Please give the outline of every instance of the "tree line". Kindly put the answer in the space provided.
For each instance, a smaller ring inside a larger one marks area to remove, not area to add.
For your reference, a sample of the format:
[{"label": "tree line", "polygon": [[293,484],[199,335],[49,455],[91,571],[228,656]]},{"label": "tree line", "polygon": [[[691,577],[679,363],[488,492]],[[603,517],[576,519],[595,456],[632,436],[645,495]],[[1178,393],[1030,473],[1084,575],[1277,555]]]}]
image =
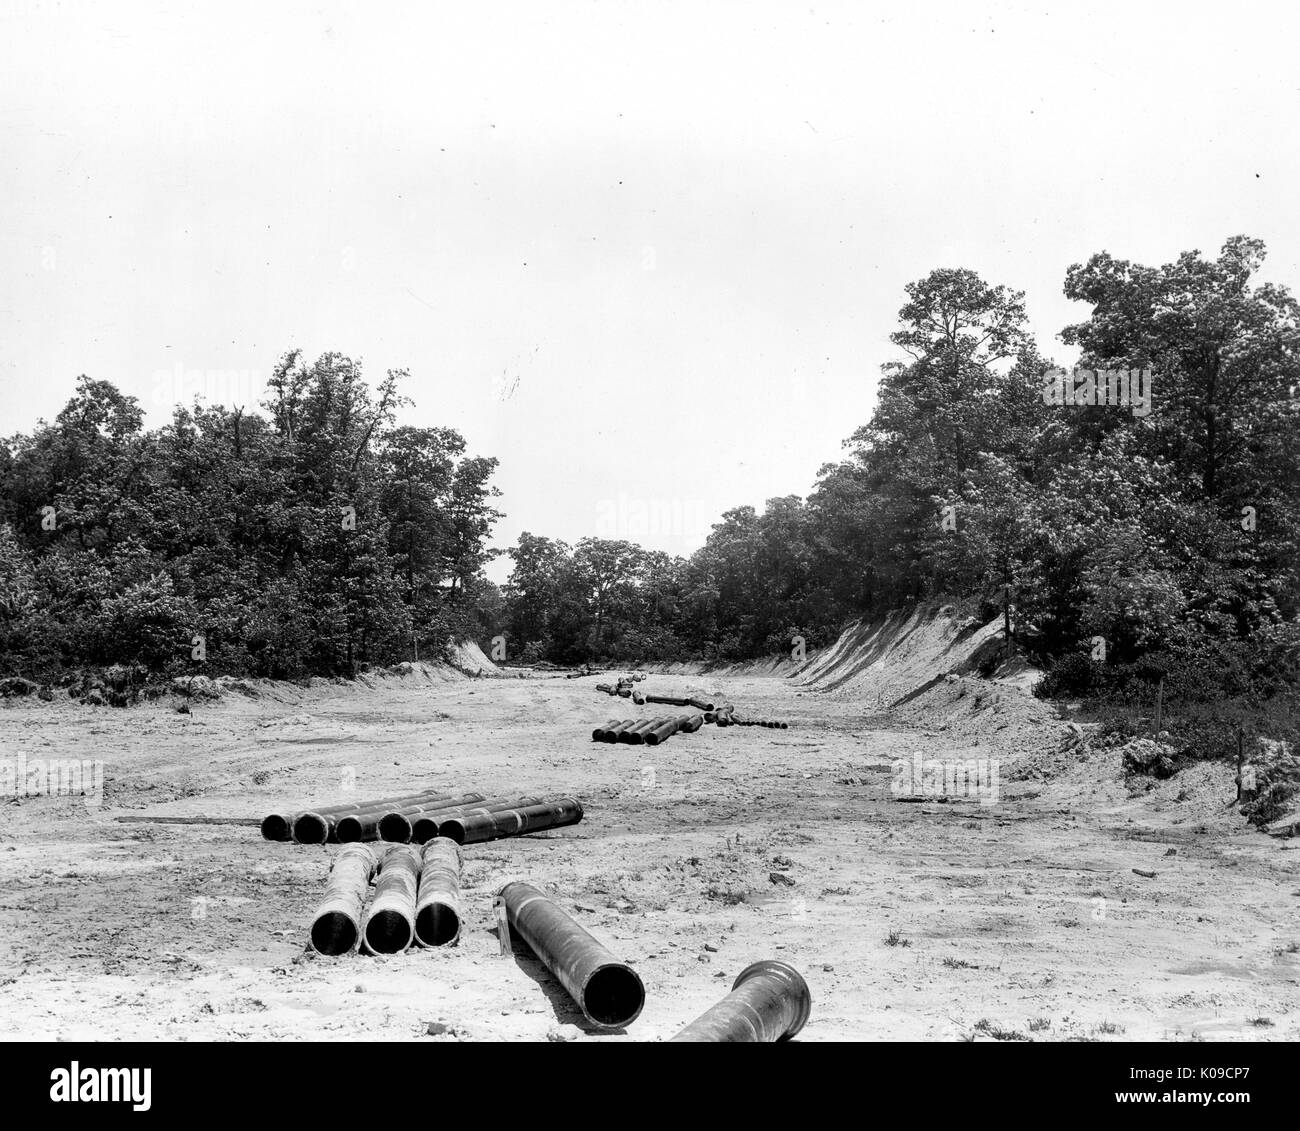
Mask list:
[{"label": "tree line", "polygon": [[453,429],[397,426],[404,371],[390,371],[372,390],[355,361],[333,352],[309,363],[296,350],[279,359],[268,382],[262,413],[218,405],[177,406],[168,424],[146,432],[139,403],[108,382],[83,376],[57,418],[0,444],[0,658],[8,671],[51,678],[71,666],[129,663],[159,672],[210,671],[295,679],[312,674],[353,674],[363,665],[440,652],[447,637],[473,636],[493,627],[500,594],[483,576],[497,490],[490,482],[496,459],[468,454],[464,438]]},{"label": "tree line", "polygon": [[520,535],[503,589],[484,577],[495,510],[494,458],[471,454],[455,429],[397,425],[405,371],[390,371],[372,390],[355,361],[334,352],[311,362],[291,351],[274,366],[260,410],[195,403],[148,432],[138,403],[107,382],[84,377],[58,417],[0,443],[0,662],[7,673],[48,674],[76,665],[136,662],[160,671],[192,670],[197,648],[210,670],[292,678],[438,654],[448,637],[506,638],[509,659],[555,663],[741,659],[829,643],[848,621],[939,598],[957,600],[981,619],[1002,618],[1009,646],[1051,669],[1060,689],[1087,689],[1125,671],[1224,694],[1265,694],[1294,685],[1300,657],[1300,491],[1297,398],[1299,307],[1286,288],[1257,280],[1266,250],[1259,240],[1235,236],[1212,258],[1192,250],[1157,268],[1098,254],[1066,271],[1064,292],[1091,312],[1061,333],[1087,371],[1146,373],[1147,406],[1062,402],[1054,364],[1029,334],[1023,294],[961,269],[940,269],[909,285],[892,340],[901,358],[884,366],[873,416],[847,438],[842,458],[821,468],[812,491],[724,512],[699,551],[683,559],[615,539],[584,538],[572,546],[536,533]]},{"label": "tree line", "polygon": [[[1062,374],[1028,331],[1024,295],[962,269],[940,269],[909,285],[892,341],[903,357],[884,366],[873,417],[846,440],[843,459],[823,466],[807,499],[792,495],[725,512],[698,553],[679,559],[619,541],[584,539],[574,546],[530,533],[520,537],[506,594],[505,620],[516,656],[564,662],[598,658],[627,663],[680,658],[735,660],[788,650],[797,636],[813,647],[831,641],[847,621],[939,598],[955,598],[983,619],[1002,617],[1010,647],[1057,671],[1057,689],[1086,691],[1118,671],[1219,695],[1294,689],[1300,657],[1300,578],[1299,307],[1287,288],[1257,281],[1266,250],[1260,241],[1241,236],[1229,239],[1214,258],[1192,250],[1157,268],[1099,253],[1065,272],[1065,295],[1090,307],[1089,317],[1062,330],[1062,341],[1080,349],[1078,369],[1102,374],[1062,404]],[[1106,403],[1120,372],[1132,406]]]}]

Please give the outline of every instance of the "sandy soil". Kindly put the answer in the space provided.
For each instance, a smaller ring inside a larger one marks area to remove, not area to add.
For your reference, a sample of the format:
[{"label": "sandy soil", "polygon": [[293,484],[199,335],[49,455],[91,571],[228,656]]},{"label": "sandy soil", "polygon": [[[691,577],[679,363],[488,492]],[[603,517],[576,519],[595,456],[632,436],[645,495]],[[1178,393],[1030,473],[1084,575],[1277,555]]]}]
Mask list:
[{"label": "sandy soil", "polygon": [[[864,715],[862,705],[775,677],[653,674],[641,687],[667,693],[720,692],[752,716],[788,719],[790,730],[708,727],[653,749],[592,743],[590,727],[628,709],[593,690],[601,678],[376,680],[373,687],[326,685],[253,699],[236,694],[178,715],[166,701],[125,710],[23,701],[0,706],[0,758],[102,758],[107,778],[103,805],[92,810],[81,798],[39,797],[0,802],[0,1036],[12,1039],[666,1039],[725,993],[738,971],[759,958],[783,958],[806,974],[815,1004],[802,1040],[873,1039],[1298,1039],[1300,1028],[1300,850],[1249,830],[1230,807],[1230,771],[1206,766],[1131,796],[1112,755],[1055,756],[1061,724],[932,729]],[[254,817],[281,808],[406,791],[425,786],[580,797],[588,817],[577,827],[465,849],[466,930],[458,948],[385,958],[318,958],[303,949],[334,849],[266,843],[252,825],[122,824],[114,817],[149,813]],[[525,948],[501,958],[491,924],[491,892],[516,877],[543,887],[643,976],[646,1009],[625,1035],[588,1035],[566,994]],[[891,761],[923,756],[1002,759],[1000,802],[900,802],[891,794]]]}]

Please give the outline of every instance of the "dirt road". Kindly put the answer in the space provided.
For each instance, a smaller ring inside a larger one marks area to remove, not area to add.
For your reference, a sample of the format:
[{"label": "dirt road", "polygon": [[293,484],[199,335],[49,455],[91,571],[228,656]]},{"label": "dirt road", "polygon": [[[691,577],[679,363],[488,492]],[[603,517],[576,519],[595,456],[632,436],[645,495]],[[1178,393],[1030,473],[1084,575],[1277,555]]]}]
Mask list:
[{"label": "dirt road", "polygon": [[[723,692],[742,712],[789,720],[790,730],[708,727],[653,749],[592,743],[591,726],[631,712],[583,679],[380,680],[374,689],[334,684],[196,706],[184,716],[164,702],[119,711],[25,701],[0,706],[0,759],[103,759],[103,805],[57,795],[0,802],[0,1035],[8,1039],[666,1039],[724,994],[739,970],[758,958],[783,958],[804,972],[815,998],[804,1039],[1297,1039],[1300,1035],[1300,851],[1248,830],[1230,808],[1230,771],[1203,766],[1133,796],[1105,755],[1054,767],[1046,780],[1015,781],[1015,760],[1055,749],[1056,729],[1043,726],[975,746],[952,732],[904,729],[781,679],[654,676],[644,686],[666,693]],[[257,817],[273,809],[401,792],[425,786],[580,797],[588,815],[577,827],[465,849],[466,930],[458,948],[383,958],[305,955],[307,927],[334,849],[266,843],[250,825],[119,824],[114,817],[147,813]],[[643,976],[647,1005],[625,1035],[589,1035],[561,988],[526,950],[500,958],[491,922],[491,893],[508,879],[526,879],[548,891]],[[1000,760],[998,803],[901,801],[891,791],[891,764],[913,756]]]}]

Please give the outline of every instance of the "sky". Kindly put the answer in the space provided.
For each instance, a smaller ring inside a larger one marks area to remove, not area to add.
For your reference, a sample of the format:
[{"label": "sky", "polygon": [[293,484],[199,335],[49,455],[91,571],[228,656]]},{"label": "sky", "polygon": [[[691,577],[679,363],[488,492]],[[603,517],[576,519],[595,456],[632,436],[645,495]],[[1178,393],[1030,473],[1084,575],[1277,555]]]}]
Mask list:
[{"label": "sky", "polygon": [[625,537],[679,555],[698,548],[723,510],[808,491],[869,414],[906,285],[938,267],[962,267],[1024,292],[1041,350],[1067,365],[1075,356],[1056,336],[1088,311],[1062,297],[1065,269],[1099,251],[1154,264],[1242,233],[1264,238],[1270,253],[1262,278],[1300,285],[1300,76],[1293,59],[1300,14],[1283,4],[1013,4],[577,3],[224,3],[8,3],[0,16],[0,436],[55,416],[84,372],[139,398],[150,427],[166,423],[177,400],[253,405],[281,353],[337,351],[362,361],[373,384],[390,368],[409,369],[402,423],[457,427],[471,452],[499,458],[497,548],[526,531],[560,538]]}]

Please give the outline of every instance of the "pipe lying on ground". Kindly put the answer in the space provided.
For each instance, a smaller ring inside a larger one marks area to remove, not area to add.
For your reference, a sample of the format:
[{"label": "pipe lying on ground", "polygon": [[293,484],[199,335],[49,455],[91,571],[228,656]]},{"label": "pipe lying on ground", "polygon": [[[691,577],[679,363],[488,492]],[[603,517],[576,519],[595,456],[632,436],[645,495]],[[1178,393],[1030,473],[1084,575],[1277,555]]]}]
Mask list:
[{"label": "pipe lying on ground", "polygon": [[694,715],[684,716],[680,728],[683,733],[693,733],[697,731],[704,725],[705,719],[703,714],[692,714]]},{"label": "pipe lying on ground", "polygon": [[646,733],[652,728],[661,724],[666,721],[663,717],[657,717],[650,719],[640,720],[633,725],[620,731],[616,740],[621,743],[637,745],[644,743]]},{"label": "pipe lying on ground", "polygon": [[604,692],[610,695],[615,694],[615,688],[608,684],[596,684],[596,690]]},{"label": "pipe lying on ground", "polygon": [[716,1004],[671,1039],[678,1042],[780,1042],[794,1037],[807,1022],[811,1008],[811,995],[805,980],[793,967],[779,961],[760,961],[750,966],[738,976],[729,995]]},{"label": "pipe lying on ground", "polygon": [[510,925],[561,983],[591,1024],[603,1029],[624,1028],[635,1020],[643,1008],[645,993],[641,979],[631,967],[614,956],[563,910],[529,883],[515,882],[505,886],[501,892]]},{"label": "pipe lying on ground", "polygon": [[647,701],[645,694],[633,688],[632,696],[631,697],[634,704],[639,705],[644,705]]},{"label": "pipe lying on ground", "polygon": [[716,708],[715,702],[694,698],[689,698],[687,704],[705,712],[713,712]]},{"label": "pipe lying on ground", "polygon": [[647,703],[683,707],[692,705],[691,699],[665,696],[656,696],[646,695],[645,700]]},{"label": "pipe lying on ground", "polygon": [[392,845],[380,861],[374,899],[367,915],[362,933],[362,946],[369,954],[397,954],[406,950],[414,939],[415,907],[420,861],[419,851],[406,845]]},{"label": "pipe lying on ground", "polygon": [[427,790],[421,793],[396,797],[376,799],[372,802],[344,803],[291,812],[270,814],[263,818],[261,824],[262,835],[268,840],[277,841],[291,840],[293,836],[293,825],[297,819],[307,813],[314,813],[320,816],[349,811],[359,804],[379,804],[414,801],[429,795],[435,791]]},{"label": "pipe lying on ground", "polygon": [[444,822],[495,813],[511,811],[530,806],[545,804],[540,797],[522,796],[491,798],[478,805],[454,807],[430,813],[419,818],[413,825],[412,840],[416,843],[423,844],[436,837],[445,835],[441,830]]},{"label": "pipe lying on ground", "polygon": [[595,741],[606,741],[605,736],[609,730],[619,724],[619,720],[615,719],[610,719],[604,724],[593,729],[592,738]]},{"label": "pipe lying on ground", "polygon": [[450,838],[460,844],[471,844],[576,824],[583,819],[582,805],[571,797],[552,802],[543,802],[506,810],[448,818],[439,822],[439,835]]},{"label": "pipe lying on ground", "polygon": [[656,746],[678,732],[682,724],[681,718],[671,718],[663,721],[643,733],[644,744],[651,746]]},{"label": "pipe lying on ground", "polygon": [[360,934],[360,919],[371,876],[376,866],[376,856],[368,846],[358,844],[344,847],[334,859],[322,901],[314,912],[309,936],[311,948],[322,955],[335,956],[349,953],[356,947]]},{"label": "pipe lying on ground", "polygon": [[443,811],[483,802],[484,796],[477,793],[470,793],[431,804],[422,804],[385,812],[379,818],[377,827],[379,838],[387,842],[408,844],[412,839],[414,820]]},{"label": "pipe lying on ground", "polygon": [[353,813],[363,813],[394,806],[441,799],[450,795],[437,791],[429,790],[421,793],[325,807],[303,811],[295,815],[292,824],[292,838],[297,843],[319,844],[328,842],[333,835],[338,818]]},{"label": "pipe lying on ground", "polygon": [[436,947],[456,944],[461,931],[460,888],[461,853],[458,845],[448,838],[434,837],[425,843],[421,855],[422,861],[415,907],[415,941],[421,947]]},{"label": "pipe lying on ground", "polygon": [[390,806],[371,809],[359,813],[347,814],[336,818],[330,838],[342,843],[380,839],[404,843],[408,840],[381,836],[384,819],[398,815],[418,814],[447,806],[463,804],[483,799],[480,794],[471,793],[446,798],[436,801],[423,801],[395,808]]},{"label": "pipe lying on ground", "polygon": [[[597,740],[607,742],[613,742],[617,741],[617,736],[619,732],[625,728],[635,725],[638,720],[628,719],[615,720],[602,729],[600,736]],[[597,738],[596,732],[593,732],[593,738]]]}]

